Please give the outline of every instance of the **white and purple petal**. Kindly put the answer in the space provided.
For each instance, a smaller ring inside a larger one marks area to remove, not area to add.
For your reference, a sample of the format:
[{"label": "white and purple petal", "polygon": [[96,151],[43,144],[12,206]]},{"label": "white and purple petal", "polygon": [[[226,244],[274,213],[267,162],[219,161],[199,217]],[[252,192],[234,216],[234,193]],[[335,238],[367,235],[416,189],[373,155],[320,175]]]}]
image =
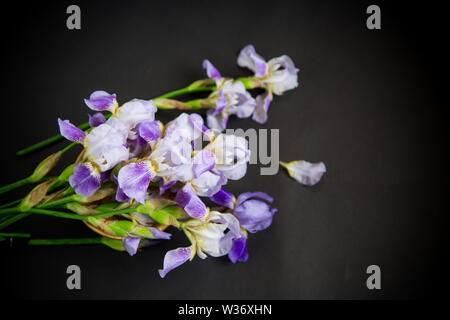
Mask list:
[{"label": "white and purple petal", "polygon": [[154,172],[151,165],[150,161],[141,161],[136,163],[131,163],[121,168],[118,175],[118,182],[120,187],[123,191],[128,197],[136,199],[140,203],[145,203],[145,198],[149,184],[154,175]]},{"label": "white and purple petal", "polygon": [[148,228],[151,233],[153,238],[155,239],[159,239],[170,240],[171,236],[171,234],[160,230],[160,229],[152,227],[150,227]]},{"label": "white and purple petal", "polygon": [[191,180],[191,184],[192,184],[196,191],[197,195],[206,197],[210,197],[219,191],[221,187],[227,183],[227,177],[221,172],[213,170],[205,172],[195,179]]},{"label": "white and purple petal", "polygon": [[146,100],[134,99],[124,104],[119,108],[118,108],[116,117],[130,130],[133,130],[139,124],[143,122],[154,121],[155,115],[157,109],[152,100]]},{"label": "white and purple petal", "polygon": [[205,59],[203,62],[203,68],[206,69],[207,74],[208,78],[216,80],[218,80],[222,78],[221,75],[217,69],[209,60]]},{"label": "white and purple petal", "polygon": [[203,150],[199,152],[193,157],[193,168],[194,178],[197,178],[204,173],[214,168],[215,164],[215,155],[211,151]]},{"label": "white and purple petal", "polygon": [[204,221],[208,213],[208,210],[206,206],[198,196],[190,183],[187,183],[184,187],[179,190],[176,195],[175,200],[192,218],[198,219]]},{"label": "white and purple petal", "polygon": [[323,175],[326,171],[326,167],[323,162],[313,163],[308,162],[303,160],[295,161],[286,163],[284,162],[280,162],[281,165],[286,168],[290,176],[294,179],[300,183],[305,185],[310,186],[317,184],[321,179]]},{"label": "white and purple petal", "polygon": [[218,91],[219,97],[215,102],[216,107],[213,114],[214,116],[221,113],[225,108],[227,104],[227,101],[224,95],[222,90]]},{"label": "white and purple petal", "polygon": [[219,113],[220,114],[215,114],[215,110],[211,109],[207,111],[207,121],[208,127],[219,132],[225,131],[229,117],[227,114]]},{"label": "white and purple petal", "polygon": [[241,262],[246,262],[248,259],[248,254],[246,246],[246,238],[244,237],[240,237],[242,238],[233,239],[231,251],[227,254],[232,263]]},{"label": "white and purple petal", "polygon": [[212,201],[222,206],[232,209],[234,208],[236,201],[236,199],[233,194],[229,193],[225,189],[221,188],[219,191],[209,198],[212,200]]},{"label": "white and purple petal", "polygon": [[114,112],[115,108],[117,107],[116,94],[110,94],[105,91],[96,91],[91,94],[89,99],[84,99],[85,104],[91,109],[95,111],[103,111],[107,110],[111,112]]},{"label": "white and purple petal", "polygon": [[75,126],[67,120],[62,120],[58,117],[58,123],[61,135],[70,141],[79,143],[83,143],[84,139],[86,136],[85,132]]},{"label": "white and purple petal", "polygon": [[[238,199],[236,206],[232,212],[239,221],[240,225],[250,232],[253,233],[263,230],[269,227],[272,222],[273,216],[278,210],[274,208],[271,208],[269,204],[263,201],[257,199],[251,198],[247,198],[244,201]],[[272,199],[268,195],[266,199]],[[257,192],[252,194],[258,194]],[[250,195],[251,193],[246,194]]]},{"label": "white and purple petal", "polygon": [[193,246],[183,248],[178,248],[167,252],[164,258],[163,269],[158,270],[162,279],[166,276],[168,272],[181,265],[194,257],[195,253],[195,247]]},{"label": "white and purple petal", "polygon": [[89,162],[78,164],[73,168],[73,174],[69,178],[69,182],[70,186],[74,188],[77,194],[84,197],[88,197],[95,193],[99,189],[101,185],[101,176],[97,169]]},{"label": "white and purple petal", "polygon": [[268,71],[267,64],[262,56],[256,53],[255,49],[253,45],[248,45],[242,49],[238,57],[237,62],[240,67],[245,67],[253,71],[257,77],[262,77],[266,76]]},{"label": "white and purple petal", "polygon": [[135,255],[139,246],[141,239],[138,237],[133,237],[127,236],[129,237],[124,237],[122,238],[122,242],[123,246],[125,249],[129,254],[131,256]]},{"label": "white and purple petal", "polygon": [[162,137],[162,128],[163,130],[162,124],[158,121],[148,121],[140,123],[138,131],[140,137],[149,143],[154,142],[155,142],[160,138]]},{"label": "white and purple petal", "polygon": [[90,127],[96,127],[106,122],[106,118],[105,117],[101,112],[98,112],[93,115],[88,114],[89,118],[89,123]]},{"label": "white and purple petal", "polygon": [[269,93],[263,93],[265,94],[258,95],[256,99],[256,107],[254,110],[253,114],[252,119],[258,123],[263,124],[267,122],[268,116],[268,112],[272,98],[271,94]]},{"label": "white and purple petal", "polygon": [[269,72],[269,76],[263,80],[270,85],[272,90],[276,95],[280,95],[289,90],[296,88],[298,85],[298,75],[299,69],[296,68],[291,58],[287,54],[279,57],[271,59],[268,63]]}]

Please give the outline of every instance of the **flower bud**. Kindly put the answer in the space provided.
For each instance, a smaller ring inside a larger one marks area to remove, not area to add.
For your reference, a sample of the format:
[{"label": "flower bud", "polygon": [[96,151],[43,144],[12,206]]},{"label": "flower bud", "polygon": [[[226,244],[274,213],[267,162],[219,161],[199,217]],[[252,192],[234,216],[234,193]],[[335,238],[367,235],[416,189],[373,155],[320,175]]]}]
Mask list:
[{"label": "flower bud", "polygon": [[51,179],[51,180],[46,181],[38,185],[34,188],[31,191],[21,202],[18,207],[20,211],[24,212],[27,211],[41,202],[45,197],[49,187],[54,180],[55,179]]},{"label": "flower bud", "polygon": [[47,175],[50,170],[55,167],[55,166],[61,158],[62,153],[63,152],[59,151],[44,159],[36,168],[33,173],[29,178],[30,182],[37,182]]}]

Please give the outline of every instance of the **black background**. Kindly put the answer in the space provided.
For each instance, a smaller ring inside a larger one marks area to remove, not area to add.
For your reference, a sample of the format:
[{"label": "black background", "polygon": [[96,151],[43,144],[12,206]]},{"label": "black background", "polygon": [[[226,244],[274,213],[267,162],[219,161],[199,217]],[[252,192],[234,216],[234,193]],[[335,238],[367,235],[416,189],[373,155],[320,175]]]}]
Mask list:
[{"label": "black background", "polygon": [[[229,121],[232,128],[280,128],[280,160],[325,161],[328,170],[321,183],[310,189],[297,184],[282,171],[277,176],[260,176],[260,165],[251,165],[245,179],[227,185],[234,194],[259,190],[273,195],[278,211],[269,230],[249,235],[249,262],[234,265],[225,258],[196,259],[160,279],[157,273],[167,250],[188,244],[182,233],[173,229],[173,240],[147,249],[132,257],[101,246],[27,247],[17,240],[11,248],[1,247],[0,284],[2,293],[14,298],[115,298],[180,299],[414,298],[437,295],[448,273],[442,260],[448,252],[443,243],[448,158],[443,152],[448,146],[448,112],[440,96],[447,84],[443,46],[445,42],[443,8],[431,2],[419,5],[404,1],[395,5],[377,1],[382,13],[382,29],[373,31],[366,29],[366,9],[373,1],[266,1],[62,1],[29,4],[22,2],[2,11],[2,52],[1,185],[26,176],[45,155],[62,147],[63,142],[24,158],[14,156],[17,150],[57,133],[57,116],[79,124],[86,121],[88,110],[81,101],[93,91],[101,89],[118,94],[118,100],[123,103],[135,97],[145,99],[182,87],[205,76],[200,64],[204,58],[210,59],[224,75],[234,77],[251,74],[236,65],[237,53],[245,45],[251,42],[266,59],[285,54],[289,55],[300,69],[298,88],[276,98],[271,107],[267,124],[259,125],[248,119]],[[94,234],[79,222],[43,216],[32,216],[6,229],[11,232],[31,232],[34,237],[90,237]],[[380,265],[382,273],[382,290],[369,291],[366,287],[366,267],[372,264]],[[66,28],[66,7],[71,4],[80,5],[82,14],[82,30],[71,31]],[[82,272],[82,291],[66,289],[66,267],[72,264],[80,265]],[[26,188],[0,196],[3,204],[25,194]],[[177,112],[159,111],[157,117],[165,123],[176,116]],[[59,167],[69,163],[80,150],[71,150]]]}]

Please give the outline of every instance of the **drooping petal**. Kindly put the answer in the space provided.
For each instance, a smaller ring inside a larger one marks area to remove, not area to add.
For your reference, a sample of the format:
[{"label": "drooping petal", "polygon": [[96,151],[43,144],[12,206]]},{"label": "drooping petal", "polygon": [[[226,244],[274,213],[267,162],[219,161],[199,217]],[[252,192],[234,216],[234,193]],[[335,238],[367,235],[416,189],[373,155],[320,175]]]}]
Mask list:
[{"label": "drooping petal", "polygon": [[102,111],[109,110],[110,112],[114,112],[115,108],[117,107],[116,94],[110,94],[105,91],[96,91],[91,94],[89,99],[84,99],[85,104],[91,109],[95,111]]},{"label": "drooping petal", "polygon": [[242,237],[237,239],[233,239],[231,251],[227,254],[232,263],[241,262],[246,262],[248,259],[248,254],[246,246],[246,237]]},{"label": "drooping petal", "polygon": [[178,248],[167,252],[164,258],[163,269],[158,270],[162,279],[166,276],[168,272],[181,265],[194,257],[195,253],[195,247],[193,246],[183,248]]},{"label": "drooping petal", "polygon": [[154,172],[151,165],[150,161],[142,161],[135,163],[131,163],[121,168],[118,175],[118,182],[120,187],[123,191],[128,197],[136,199],[137,202],[144,203],[145,201],[145,196],[150,182],[154,175]]},{"label": "drooping petal", "polygon": [[253,45],[248,45],[242,49],[238,57],[237,62],[239,66],[248,68],[253,71],[257,77],[263,77],[267,74],[268,70],[267,65],[263,57],[256,53],[255,49]]},{"label": "drooping petal", "polygon": [[89,123],[90,127],[96,127],[106,122],[106,118],[105,117],[101,112],[98,112],[93,115],[88,114],[89,118]]},{"label": "drooping petal", "polygon": [[116,117],[125,124],[125,125],[130,131],[142,122],[154,121],[155,115],[157,109],[152,100],[146,100],[134,99],[122,105],[118,110]]},{"label": "drooping petal", "polygon": [[236,199],[233,194],[232,194],[228,192],[223,188],[222,187],[219,191],[209,198],[212,200],[212,201],[222,206],[232,209],[234,208],[236,201]]},{"label": "drooping petal", "polygon": [[176,195],[175,200],[192,218],[198,219],[204,221],[208,213],[208,210],[206,206],[202,201],[197,195],[189,182],[184,187],[179,190]]},{"label": "drooping petal", "polygon": [[72,124],[67,120],[62,120],[58,117],[58,123],[61,135],[70,141],[74,142],[83,143],[84,139],[86,135],[85,132],[78,128]]},{"label": "drooping petal", "polygon": [[117,186],[117,190],[115,196],[115,200],[119,202],[130,202],[131,200],[131,198],[126,195],[120,187],[121,186]]},{"label": "drooping petal", "polygon": [[139,237],[131,237],[127,236],[129,237],[124,237],[122,238],[122,242],[123,246],[130,256],[132,256],[135,254],[136,254],[138,248],[141,240]]},{"label": "drooping petal", "polygon": [[196,178],[203,174],[205,172],[209,171],[214,168],[215,164],[215,155],[211,151],[203,150],[199,152],[193,157],[193,169],[194,177]]},{"label": "drooping petal", "polygon": [[149,229],[154,239],[159,239],[170,240],[171,236],[171,234],[160,230],[160,229],[153,227],[151,227],[147,229]]},{"label": "drooping petal", "polygon": [[160,195],[161,195],[166,191],[171,188],[171,187],[177,183],[177,181],[173,181],[165,182],[164,179],[162,179],[159,181]]},{"label": "drooping petal", "polygon": [[73,170],[73,174],[69,178],[69,182],[70,186],[74,188],[77,194],[84,197],[88,197],[95,193],[100,187],[101,183],[101,178],[100,174],[94,167],[90,162],[84,162],[86,163],[77,164]]},{"label": "drooping petal", "polygon": [[213,113],[214,116],[220,114],[225,108],[227,104],[227,101],[224,95],[222,90],[220,90],[218,94],[219,94],[219,97],[215,102],[216,107]]},{"label": "drooping petal", "polygon": [[148,121],[140,123],[138,131],[140,137],[144,139],[145,141],[149,143],[157,141],[158,139],[162,137],[162,124],[158,121]]},{"label": "drooping petal", "polygon": [[321,162],[317,163],[312,163],[302,160],[297,161],[292,161],[287,163],[283,162],[280,162],[281,165],[286,168],[290,176],[300,183],[306,185],[310,186],[314,185],[320,181],[323,175],[326,171],[325,163]]},{"label": "drooping petal", "polygon": [[215,67],[209,60],[205,59],[203,62],[203,68],[206,69],[207,75],[210,79],[218,80],[222,78],[219,72]]},{"label": "drooping petal", "polygon": [[272,96],[268,93],[266,93],[258,96],[257,95],[256,102],[256,107],[254,110],[253,114],[252,119],[258,123],[263,124],[267,122],[268,116],[268,111],[272,100]]},{"label": "drooping petal", "polygon": [[207,111],[207,121],[208,127],[219,132],[223,132],[226,128],[229,116],[225,114],[225,115],[221,113],[214,115],[215,111],[211,109]]}]

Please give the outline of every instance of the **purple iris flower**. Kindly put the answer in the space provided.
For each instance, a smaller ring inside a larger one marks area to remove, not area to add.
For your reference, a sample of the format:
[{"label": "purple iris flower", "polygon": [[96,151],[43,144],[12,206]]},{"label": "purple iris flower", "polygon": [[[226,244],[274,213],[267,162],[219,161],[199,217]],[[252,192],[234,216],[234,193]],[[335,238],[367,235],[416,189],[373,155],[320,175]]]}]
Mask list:
[{"label": "purple iris flower", "polygon": [[193,259],[196,253],[202,260],[208,256],[217,257],[226,255],[230,255],[230,259],[237,261],[245,261],[247,256],[246,249],[246,242],[241,240],[235,241],[237,239],[245,238],[245,234],[239,226],[239,221],[231,214],[223,214],[212,210],[204,222],[193,219],[188,221],[184,224],[183,229],[188,237],[192,244],[190,247],[176,249],[167,252],[164,259],[163,269],[159,270],[160,277],[164,277],[169,272],[175,268],[188,261]]},{"label": "purple iris flower", "polygon": [[271,225],[273,216],[278,210],[275,208],[271,208],[270,205],[273,201],[273,198],[263,192],[249,192],[243,193],[236,198],[233,195],[222,188],[221,190],[210,198],[213,201],[218,204],[232,209],[235,216],[239,221],[240,225],[250,232],[253,233],[266,229]]},{"label": "purple iris flower", "polygon": [[285,55],[272,59],[267,62],[257,53],[252,45],[248,45],[242,49],[238,57],[237,62],[239,66],[248,68],[255,73],[255,77],[266,89],[267,93],[264,94],[257,97],[257,104],[252,119],[259,123],[265,123],[267,120],[267,114],[272,97],[272,94],[280,95],[289,90],[296,88],[298,85],[298,75],[299,69],[296,68],[292,60],[289,56]]},{"label": "purple iris flower", "polygon": [[109,110],[112,114],[118,106],[116,98],[116,94],[109,94],[108,92],[104,91],[96,91],[91,94],[89,99],[84,99],[85,104],[91,109],[95,111],[104,111]]},{"label": "purple iris flower", "polygon": [[239,221],[242,227],[252,233],[266,229],[271,225],[273,216],[278,210],[275,208],[271,208],[270,205],[273,201],[273,198],[263,192],[249,192],[241,194],[237,198],[236,205],[233,211],[233,213]]}]

